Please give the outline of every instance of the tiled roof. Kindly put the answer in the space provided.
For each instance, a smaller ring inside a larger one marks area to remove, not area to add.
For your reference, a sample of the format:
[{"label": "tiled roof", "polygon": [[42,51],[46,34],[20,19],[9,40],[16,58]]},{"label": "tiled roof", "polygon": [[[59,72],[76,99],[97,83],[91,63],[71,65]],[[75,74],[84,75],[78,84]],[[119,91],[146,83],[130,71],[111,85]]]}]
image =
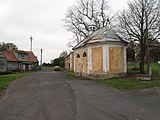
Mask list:
[{"label": "tiled roof", "polygon": [[32,53],[34,52],[28,51],[27,50],[28,56],[28,61],[31,62],[38,62],[37,57]]},{"label": "tiled roof", "polygon": [[28,56],[28,61],[25,62],[38,62],[37,58],[32,51],[26,51],[18,50],[4,49],[5,50],[0,50],[2,51],[4,56],[7,61],[18,61],[18,57],[17,59],[14,53],[14,52],[18,54],[27,54]]},{"label": "tiled roof", "polygon": [[14,52],[21,54],[28,54],[27,51],[19,50],[15,50]]},{"label": "tiled roof", "polygon": [[7,61],[17,61],[17,59],[15,55],[11,49],[5,49],[4,51],[3,49],[3,54],[5,57]]}]

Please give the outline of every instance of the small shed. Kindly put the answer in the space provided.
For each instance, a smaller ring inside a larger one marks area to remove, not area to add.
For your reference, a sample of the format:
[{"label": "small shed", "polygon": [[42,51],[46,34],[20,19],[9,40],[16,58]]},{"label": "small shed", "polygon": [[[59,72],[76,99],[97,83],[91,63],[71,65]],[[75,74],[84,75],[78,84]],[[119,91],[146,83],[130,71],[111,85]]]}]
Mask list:
[{"label": "small shed", "polygon": [[117,77],[121,77],[125,75],[127,71],[126,66],[126,47],[128,43],[118,36],[115,32],[110,29],[106,27],[104,27],[100,29],[93,32],[90,36],[86,38],[81,42],[73,48],[74,52],[74,59],[73,57],[74,65],[74,72],[75,72],[79,75],[85,76],[93,78],[105,79],[110,78]]}]

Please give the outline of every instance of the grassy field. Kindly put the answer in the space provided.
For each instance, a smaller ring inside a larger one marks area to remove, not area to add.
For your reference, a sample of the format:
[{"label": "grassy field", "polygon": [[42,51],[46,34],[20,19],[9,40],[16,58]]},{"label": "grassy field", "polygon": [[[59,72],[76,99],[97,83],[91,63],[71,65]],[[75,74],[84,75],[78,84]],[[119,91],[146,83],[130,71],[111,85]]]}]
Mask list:
[{"label": "grassy field", "polygon": [[1,91],[7,87],[11,81],[12,81],[19,78],[23,77],[32,73],[33,72],[26,72],[24,73],[9,74],[5,75],[0,75],[0,91]]},{"label": "grassy field", "polygon": [[[124,90],[136,90],[149,88],[154,87],[160,87],[160,77],[154,78],[156,77],[153,77],[151,81],[146,81],[136,80],[136,74],[140,73],[139,72],[139,70],[128,70],[129,74],[132,74],[132,76],[130,76],[123,78],[116,78],[104,80],[92,80],[98,83],[104,84],[108,86],[113,87],[117,89]],[[160,68],[160,65],[157,63],[152,63],[152,70],[153,76],[157,76],[158,76]],[[138,64],[128,64],[128,65],[127,69],[128,68],[134,67],[137,68],[139,67]],[[75,75],[73,71],[70,71],[66,74],[71,77],[75,77]],[[147,71],[147,65],[145,65],[145,71]],[[82,78],[83,80],[83,77]]]}]

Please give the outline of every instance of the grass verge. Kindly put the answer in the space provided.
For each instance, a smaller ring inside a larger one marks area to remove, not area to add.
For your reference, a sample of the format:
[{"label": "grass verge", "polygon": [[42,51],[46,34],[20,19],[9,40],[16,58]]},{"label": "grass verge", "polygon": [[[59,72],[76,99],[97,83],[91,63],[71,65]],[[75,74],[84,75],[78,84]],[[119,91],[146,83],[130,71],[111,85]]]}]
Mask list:
[{"label": "grass verge", "polygon": [[111,87],[113,87],[120,90],[137,90],[149,88],[154,87],[160,87],[160,80],[143,81],[137,80],[134,78],[113,78],[115,79],[101,80],[96,80],[97,83],[101,83]]},{"label": "grass verge", "polygon": [[4,75],[0,75],[0,92],[6,88],[9,84],[10,82],[16,79],[21,78],[32,73],[33,72],[23,72],[25,73],[20,73],[10,74]]},{"label": "grass verge", "polygon": [[[115,88],[121,90],[138,90],[154,87],[160,87],[160,80],[143,81],[138,80],[137,81],[135,77],[131,77],[127,78],[118,78],[103,80],[92,80],[98,83],[107,85],[107,86]],[[83,80],[87,80],[89,79],[84,79],[84,77],[77,77],[73,71],[68,71],[67,74],[68,76],[81,79]]]},{"label": "grass verge", "polygon": [[67,75],[70,77],[76,77],[75,73],[72,71],[67,71]]}]

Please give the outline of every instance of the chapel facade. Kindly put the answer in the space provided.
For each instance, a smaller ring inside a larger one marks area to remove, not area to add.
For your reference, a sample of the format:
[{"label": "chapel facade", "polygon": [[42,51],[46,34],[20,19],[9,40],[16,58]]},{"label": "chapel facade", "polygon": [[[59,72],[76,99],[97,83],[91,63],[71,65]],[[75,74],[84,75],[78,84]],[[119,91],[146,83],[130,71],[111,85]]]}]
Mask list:
[{"label": "chapel facade", "polygon": [[72,70],[78,75],[87,76],[85,77],[100,79],[104,79],[117,77],[121,77],[125,76],[127,72],[126,65],[126,47],[128,43],[125,41],[109,28],[105,26],[100,29],[96,30],[95,28],[95,24],[92,23],[90,30],[92,30],[92,33],[90,33],[89,37],[86,38],[81,42],[74,47],[73,50],[72,54],[70,54],[66,60],[68,59],[68,64],[71,65],[67,68],[71,70]]}]

